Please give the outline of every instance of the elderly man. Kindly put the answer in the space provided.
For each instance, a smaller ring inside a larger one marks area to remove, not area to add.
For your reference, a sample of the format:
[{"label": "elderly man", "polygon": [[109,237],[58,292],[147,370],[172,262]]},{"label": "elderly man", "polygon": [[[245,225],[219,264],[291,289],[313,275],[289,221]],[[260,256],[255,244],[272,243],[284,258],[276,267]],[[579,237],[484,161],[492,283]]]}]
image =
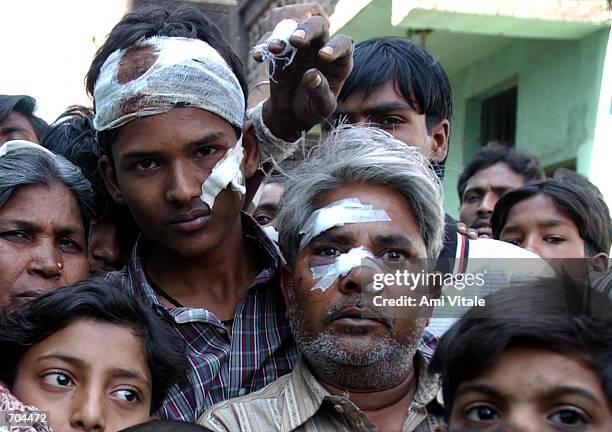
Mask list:
[{"label": "elderly man", "polygon": [[198,422],[216,431],[283,431],[330,430],[433,431],[440,423],[440,408],[435,399],[439,389],[436,377],[428,374],[424,357],[417,349],[431,310],[396,306],[380,300],[410,297],[434,298],[436,287],[419,286],[415,291],[396,283],[379,290],[374,284],[378,274],[413,269],[429,270],[428,257],[437,257],[442,246],[443,220],[439,183],[425,160],[416,150],[397,141],[385,132],[375,129],[346,126],[332,133],[303,164],[294,171],[288,180],[278,216],[280,247],[287,260],[283,270],[282,286],[292,329],[302,356],[292,373],[254,394],[224,402],[212,408]]},{"label": "elderly man", "polygon": [[6,142],[12,140],[25,140],[40,144],[48,128],[48,124],[43,120],[33,114],[36,108],[36,101],[32,96],[18,95],[0,95],[0,146]]}]

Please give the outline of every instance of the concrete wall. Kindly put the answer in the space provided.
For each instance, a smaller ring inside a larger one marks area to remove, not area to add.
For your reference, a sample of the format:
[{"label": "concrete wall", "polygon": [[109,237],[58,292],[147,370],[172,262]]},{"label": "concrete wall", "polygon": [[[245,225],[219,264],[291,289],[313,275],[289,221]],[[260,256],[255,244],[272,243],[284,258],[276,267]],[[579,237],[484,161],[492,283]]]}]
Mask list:
[{"label": "concrete wall", "polygon": [[598,106],[602,73],[609,33],[609,29],[597,32],[577,41],[526,40],[510,39],[502,49],[475,62],[450,77],[454,95],[454,107],[455,111],[445,186],[445,208],[451,214],[457,215],[459,204],[456,189],[456,182],[462,166],[477,150],[480,144],[480,100],[513,85],[518,85],[516,147],[531,152],[537,156],[545,167],[555,166],[575,160],[578,173],[589,175],[590,158]]}]

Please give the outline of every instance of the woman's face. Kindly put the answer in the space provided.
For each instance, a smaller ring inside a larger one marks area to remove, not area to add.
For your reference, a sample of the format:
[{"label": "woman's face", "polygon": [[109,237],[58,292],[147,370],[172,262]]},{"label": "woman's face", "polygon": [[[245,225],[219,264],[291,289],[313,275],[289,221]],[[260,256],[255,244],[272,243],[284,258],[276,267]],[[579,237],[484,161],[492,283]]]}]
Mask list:
[{"label": "woman's face", "polygon": [[30,300],[56,288],[74,283],[88,277],[88,266],[84,228],[78,203],[73,193],[63,185],[54,184],[50,186],[40,185],[28,185],[17,188],[4,206],[0,210],[0,311],[14,309]]}]

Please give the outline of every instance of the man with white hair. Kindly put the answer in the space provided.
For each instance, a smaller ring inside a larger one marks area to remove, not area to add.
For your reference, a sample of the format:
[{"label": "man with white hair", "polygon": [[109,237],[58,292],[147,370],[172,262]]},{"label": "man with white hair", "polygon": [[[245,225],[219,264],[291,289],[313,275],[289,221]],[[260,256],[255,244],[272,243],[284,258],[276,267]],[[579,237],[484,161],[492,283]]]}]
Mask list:
[{"label": "man with white hair", "polygon": [[436,377],[427,372],[427,361],[417,348],[431,313],[430,306],[398,307],[383,299],[436,299],[440,285],[422,284],[412,290],[398,283],[390,283],[381,290],[373,284],[381,273],[389,276],[403,270],[417,272],[416,265],[425,272],[432,270],[442,246],[444,216],[439,182],[423,156],[415,149],[395,140],[386,132],[371,128],[346,126],[332,132],[300,166],[290,173],[278,214],[280,247],[288,263],[283,266],[282,285],[291,325],[301,356],[293,372],[255,393],[221,403],[208,411],[198,422],[215,431],[373,431],[434,431],[441,423],[441,408],[435,399],[440,388]]}]

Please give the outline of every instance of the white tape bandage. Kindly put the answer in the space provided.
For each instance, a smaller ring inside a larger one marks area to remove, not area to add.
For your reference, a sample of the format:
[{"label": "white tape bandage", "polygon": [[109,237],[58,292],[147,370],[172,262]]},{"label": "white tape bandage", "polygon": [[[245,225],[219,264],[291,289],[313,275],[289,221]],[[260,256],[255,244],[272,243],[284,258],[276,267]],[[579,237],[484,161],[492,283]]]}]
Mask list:
[{"label": "white tape bandage", "polygon": [[371,252],[362,247],[352,249],[347,253],[339,255],[332,264],[312,267],[311,271],[314,279],[319,279],[312,289],[313,290],[318,289],[322,291],[326,290],[334,283],[337,278],[347,276],[352,269],[359,267],[369,267],[378,273],[383,273],[383,267],[379,259],[374,256]]},{"label": "white tape bandage", "polygon": [[203,40],[175,37],[160,37],[156,36],[138,42],[126,49],[118,50],[110,54],[102,66],[94,90],[95,111],[94,126],[98,132],[119,127],[134,119],[167,112],[176,106],[200,108],[217,115],[238,129],[242,129],[245,111],[245,100],[239,81],[228,65],[218,52]]},{"label": "white tape bandage", "polygon": [[240,168],[244,155],[241,139],[239,139],[234,147],[228,150],[225,154],[214,166],[210,174],[202,184],[200,198],[212,211],[216,196],[229,185],[233,190],[238,192],[243,195],[247,192],[244,185],[243,176]]},{"label": "white tape bandage", "polygon": [[[292,19],[284,19],[277,24],[270,37],[264,42],[253,47],[253,52],[259,52],[264,60],[272,65],[268,74],[270,80],[276,82],[273,77],[277,61],[284,62],[283,67],[284,68],[291,64],[298,50],[290,44],[289,39],[298,26],[298,22]],[[277,54],[271,53],[268,48],[268,42],[274,40],[279,40],[283,42],[285,47],[281,53]]]},{"label": "white tape bandage", "polygon": [[0,146],[0,158],[4,156],[8,153],[15,150],[26,148],[42,151],[54,157],[57,155],[46,148],[38,144],[24,140],[12,140],[7,142]]},{"label": "white tape bandage", "polygon": [[331,228],[349,223],[380,222],[387,222],[392,220],[385,211],[380,209],[374,209],[372,205],[362,204],[358,198],[346,198],[332,203],[313,212],[306,221],[300,232],[303,236],[300,242],[300,249],[303,249],[310,241],[321,233]]}]

